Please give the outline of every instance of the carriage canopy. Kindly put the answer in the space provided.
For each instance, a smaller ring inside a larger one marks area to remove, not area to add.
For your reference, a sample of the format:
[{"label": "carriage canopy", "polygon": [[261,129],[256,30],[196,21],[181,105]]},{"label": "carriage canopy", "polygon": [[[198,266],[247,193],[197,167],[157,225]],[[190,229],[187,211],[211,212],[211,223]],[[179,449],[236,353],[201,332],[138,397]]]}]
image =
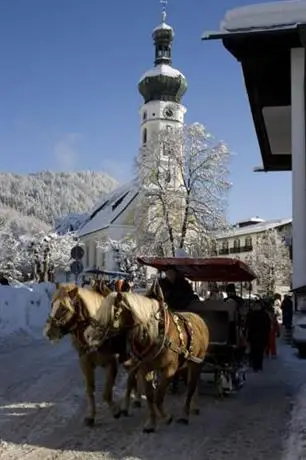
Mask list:
[{"label": "carriage canopy", "polygon": [[205,281],[216,282],[220,281],[227,282],[237,282],[252,281],[257,278],[255,274],[247,264],[239,260],[231,258],[181,258],[173,257],[169,258],[147,257],[138,257],[137,260],[142,265],[150,266],[160,271],[164,271],[170,268],[174,268],[184,276],[192,281]]}]

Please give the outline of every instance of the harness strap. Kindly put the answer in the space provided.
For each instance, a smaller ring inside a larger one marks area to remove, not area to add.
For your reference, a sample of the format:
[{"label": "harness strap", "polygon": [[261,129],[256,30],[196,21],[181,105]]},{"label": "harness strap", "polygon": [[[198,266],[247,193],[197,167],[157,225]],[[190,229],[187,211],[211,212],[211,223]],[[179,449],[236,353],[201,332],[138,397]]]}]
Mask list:
[{"label": "harness strap", "polygon": [[[167,340],[167,346],[173,351],[180,355],[183,355],[185,360],[194,362],[200,364],[205,360],[192,355],[193,349],[193,336],[194,332],[193,331],[192,325],[182,314],[175,313],[173,316],[174,323],[175,323],[178,331],[181,343],[179,347],[172,342],[168,337]],[[181,320],[184,328],[190,341],[189,347],[185,346],[183,338],[182,330],[178,321]]]}]

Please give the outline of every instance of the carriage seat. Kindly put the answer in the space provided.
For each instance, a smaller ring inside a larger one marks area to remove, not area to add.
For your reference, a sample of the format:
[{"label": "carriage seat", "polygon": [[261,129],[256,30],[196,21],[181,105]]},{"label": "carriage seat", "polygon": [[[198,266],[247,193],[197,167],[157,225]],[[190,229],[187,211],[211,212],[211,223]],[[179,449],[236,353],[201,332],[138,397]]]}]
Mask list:
[{"label": "carriage seat", "polygon": [[230,336],[230,323],[236,320],[237,305],[235,301],[231,299],[225,301],[222,299],[208,299],[204,301],[196,300],[189,305],[188,310],[198,314],[204,319],[208,327],[210,335],[210,343],[227,344]]}]

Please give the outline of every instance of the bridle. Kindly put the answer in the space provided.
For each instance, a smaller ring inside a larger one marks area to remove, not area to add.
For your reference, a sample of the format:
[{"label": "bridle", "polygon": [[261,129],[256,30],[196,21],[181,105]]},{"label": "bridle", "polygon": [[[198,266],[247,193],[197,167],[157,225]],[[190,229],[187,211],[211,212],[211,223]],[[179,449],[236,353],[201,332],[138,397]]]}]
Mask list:
[{"label": "bridle", "polygon": [[[64,314],[59,317],[49,315],[46,324],[48,324],[52,327],[53,326],[58,329],[59,329],[62,335],[66,335],[76,330],[80,327],[85,327],[88,325],[89,319],[79,319],[78,311],[80,299],[71,299],[71,303],[75,310],[71,312],[71,316],[67,321]],[[69,311],[69,307],[61,305],[61,307]]]}]

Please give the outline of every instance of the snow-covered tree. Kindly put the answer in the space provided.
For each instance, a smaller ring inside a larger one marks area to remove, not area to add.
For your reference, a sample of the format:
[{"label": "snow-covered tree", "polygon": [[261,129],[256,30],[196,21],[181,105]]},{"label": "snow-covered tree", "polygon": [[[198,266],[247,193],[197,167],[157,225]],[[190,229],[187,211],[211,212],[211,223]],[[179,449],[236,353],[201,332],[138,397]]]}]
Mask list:
[{"label": "snow-covered tree", "polygon": [[64,271],[69,270],[70,260],[70,252],[76,241],[75,235],[72,232],[64,235],[59,235],[55,233],[48,233],[40,232],[34,235],[27,235],[15,236],[4,228],[0,229],[0,243],[1,247],[0,256],[0,274],[10,277],[20,279],[28,276],[37,281],[52,281],[55,271],[62,270]]},{"label": "snow-covered tree", "polygon": [[184,248],[190,253],[197,240],[209,240],[211,233],[224,228],[226,219],[225,215],[227,203],[227,197],[230,186],[228,179],[228,165],[230,153],[224,143],[215,141],[202,124],[196,123],[180,129],[166,129],[151,138],[143,148],[137,163],[138,174],[141,192],[141,202],[137,209],[136,221],[137,235],[141,242],[141,246],[152,253],[164,255],[175,255],[177,249]]},{"label": "snow-covered tree", "polygon": [[70,252],[72,248],[76,243],[76,235],[72,232],[61,235],[54,233],[45,234],[42,232],[32,237],[24,237],[21,239],[23,243],[23,255],[28,260],[31,265],[33,273],[33,277],[40,281],[47,281],[52,280],[55,272],[59,270],[68,271],[71,260]]},{"label": "snow-covered tree", "polygon": [[22,275],[21,270],[23,259],[20,250],[20,240],[11,233],[6,226],[0,224],[0,249],[1,247],[0,256],[0,274],[7,277],[18,278]]},{"label": "snow-covered tree", "polygon": [[259,289],[266,294],[271,294],[275,293],[276,285],[283,285],[290,286],[291,278],[292,266],[290,258],[289,248],[285,243],[283,236],[277,229],[271,229],[257,236],[257,237],[253,244],[253,251],[247,256],[246,261],[252,268],[258,277],[258,281]]}]

